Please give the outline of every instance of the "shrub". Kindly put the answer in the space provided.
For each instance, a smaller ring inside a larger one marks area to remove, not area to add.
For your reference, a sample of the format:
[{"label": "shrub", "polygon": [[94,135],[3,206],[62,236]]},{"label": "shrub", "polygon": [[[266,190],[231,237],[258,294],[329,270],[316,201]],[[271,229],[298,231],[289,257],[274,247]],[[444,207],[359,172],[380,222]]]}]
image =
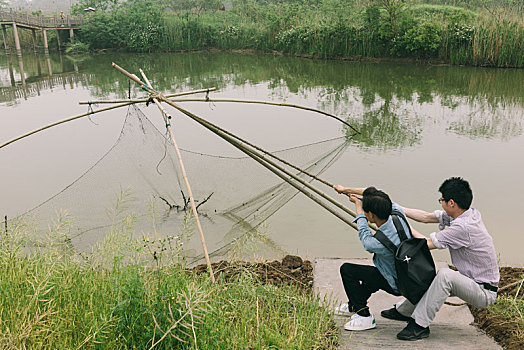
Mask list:
[{"label": "shrub", "polygon": [[118,48],[130,51],[141,52],[153,51],[159,48],[162,34],[163,22],[163,17],[161,8],[155,3],[149,0],[144,1],[131,1],[123,3],[114,8],[108,12],[97,12],[86,20],[79,35],[82,40],[89,43],[91,47],[95,49],[112,48]]},{"label": "shrub", "polygon": [[424,23],[416,25],[408,30],[394,41],[392,52],[400,56],[405,56],[417,58],[431,58],[436,57],[442,40],[440,27],[437,23],[425,22]]},{"label": "shrub", "polygon": [[65,51],[67,54],[84,53],[89,51],[89,45],[80,41],[77,41],[68,45]]}]

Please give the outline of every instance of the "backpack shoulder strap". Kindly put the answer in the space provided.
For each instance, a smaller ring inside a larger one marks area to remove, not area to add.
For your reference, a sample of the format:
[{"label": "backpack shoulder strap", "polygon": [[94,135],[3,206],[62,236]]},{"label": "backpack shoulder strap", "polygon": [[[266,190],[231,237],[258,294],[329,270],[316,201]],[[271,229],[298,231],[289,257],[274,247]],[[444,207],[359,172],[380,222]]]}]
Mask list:
[{"label": "backpack shoulder strap", "polygon": [[392,215],[392,219],[396,229],[401,242],[405,241],[407,238],[407,236],[401,223],[397,215]]},{"label": "backpack shoulder strap", "polygon": [[403,227],[398,217],[401,217],[404,221],[407,224],[410,235],[412,236],[411,228],[410,227],[408,222],[406,218],[401,212],[397,210],[393,210],[391,214],[392,218],[394,224],[398,234],[401,242],[407,239],[407,236]]},{"label": "backpack shoulder strap", "polygon": [[397,250],[397,246],[394,245],[390,239],[386,237],[386,236],[379,228],[374,235],[375,238],[389,250],[395,255]]}]

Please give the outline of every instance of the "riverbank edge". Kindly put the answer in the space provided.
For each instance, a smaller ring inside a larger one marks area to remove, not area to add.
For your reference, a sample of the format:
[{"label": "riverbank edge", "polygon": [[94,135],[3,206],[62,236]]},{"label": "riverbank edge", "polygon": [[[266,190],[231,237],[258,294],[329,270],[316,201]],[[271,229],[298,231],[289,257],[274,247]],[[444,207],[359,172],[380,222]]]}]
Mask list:
[{"label": "riverbank edge", "polygon": [[[359,56],[344,56],[322,57],[318,55],[302,54],[288,53],[276,50],[266,51],[251,49],[230,49],[208,48],[188,50],[185,49],[181,50],[165,51],[161,50],[157,51],[152,51],[146,54],[191,53],[229,53],[247,55],[260,55],[281,56],[299,58],[323,61],[341,61],[354,62],[377,63],[387,62],[400,63],[407,63],[426,64],[432,66],[482,67],[487,68],[492,66],[481,66],[454,64],[443,60],[435,59],[420,59],[397,57],[381,57]],[[80,52],[66,53],[70,56],[78,56],[86,54],[95,54],[128,53],[135,53],[122,50],[114,49],[107,49],[93,50],[86,52]],[[520,69],[520,67],[499,67],[503,69]],[[140,55],[145,53],[136,53]]]},{"label": "riverbank edge", "polygon": [[516,313],[508,317],[509,314],[505,314],[495,306],[499,303],[503,303],[503,299],[513,299],[512,303],[517,307],[524,305],[524,294],[521,288],[524,282],[524,267],[516,267],[504,266],[500,268],[500,278],[498,298],[494,306],[485,309],[477,308],[468,304],[468,306],[474,318],[474,324],[480,329],[494,339],[500,345],[505,349],[512,350],[524,349],[524,318],[518,317]]},{"label": "riverbank edge", "polygon": [[[189,50],[185,49],[179,50],[167,51],[161,50],[144,53],[125,51],[114,48],[112,49],[101,49],[85,51],[76,51],[68,52],[64,49],[60,50],[49,50],[49,52],[60,52],[72,57],[84,55],[92,55],[118,53],[143,54],[151,54],[204,53],[229,53],[247,55],[262,55],[281,56],[308,59],[312,60],[327,61],[364,62],[365,63],[382,63],[423,64],[431,66],[458,67],[488,68],[505,69],[523,69],[523,67],[512,66],[506,67],[496,67],[489,65],[480,65],[454,64],[448,61],[435,58],[429,59],[397,57],[390,56],[384,57],[358,56],[343,56],[323,57],[319,55],[291,53],[275,50],[267,51],[251,49],[232,49],[204,48]],[[34,52],[33,48],[25,47],[22,52]],[[16,54],[11,49],[8,54]],[[0,55],[5,55],[6,51],[1,51]]]}]

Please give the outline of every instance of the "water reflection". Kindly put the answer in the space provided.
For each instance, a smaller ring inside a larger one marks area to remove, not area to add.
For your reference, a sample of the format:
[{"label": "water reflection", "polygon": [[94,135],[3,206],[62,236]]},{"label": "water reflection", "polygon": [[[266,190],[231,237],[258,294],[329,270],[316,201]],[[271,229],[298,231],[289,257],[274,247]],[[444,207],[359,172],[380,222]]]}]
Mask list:
[{"label": "water reflection", "polygon": [[[378,149],[378,150],[399,149],[419,144],[421,140],[422,120],[418,115],[401,109],[398,102],[390,101],[385,101],[377,108],[371,109],[363,113],[360,123],[361,123],[360,130],[361,134],[355,136],[351,142],[360,147]],[[350,124],[355,124],[360,121],[356,118],[349,118]]]},{"label": "water reflection", "polygon": [[[507,140],[522,133],[522,108],[524,101],[523,79],[524,71],[513,69],[489,69],[470,67],[454,67],[384,62],[374,63],[311,60],[269,55],[244,55],[224,53],[136,54],[108,54],[73,57],[53,53],[44,55],[26,54],[13,64],[13,56],[0,56],[0,75],[10,79],[0,79],[0,103],[17,104],[21,100],[40,94],[41,89],[50,89],[58,85],[81,85],[89,88],[92,95],[102,98],[110,96],[127,97],[129,83],[126,77],[111,68],[111,61],[122,62],[129,71],[145,70],[155,86],[161,91],[177,91],[215,86],[219,89],[235,86],[252,86],[264,83],[270,88],[270,98],[284,101],[291,95],[297,95],[316,102],[316,107],[347,118],[362,129],[362,134],[358,139],[362,146],[384,149],[409,147],[420,143],[422,130],[429,120],[444,125],[444,130],[473,138],[492,138]],[[132,89],[132,97],[145,95],[137,89]],[[433,111],[421,111],[429,108]]]},{"label": "water reflection", "polygon": [[13,68],[9,54],[6,58],[7,58],[8,67],[10,79],[11,84],[14,88],[15,84],[14,72]]},{"label": "water reflection", "polygon": [[500,106],[496,108],[481,105],[466,113],[461,114],[456,120],[450,123],[448,130],[460,135],[468,136],[474,139],[479,138],[497,138],[506,141],[522,134],[522,110]]},{"label": "water reflection", "polygon": [[[32,52],[19,55],[8,55],[0,56],[0,77],[9,75],[9,85],[5,80],[0,78],[0,102],[9,105],[19,104],[21,99],[27,99],[34,96],[40,96],[42,90],[51,90],[57,86],[64,86],[69,85],[72,89],[76,83],[89,84],[84,75],[74,74],[79,72],[76,62],[66,58],[65,61],[61,53],[48,54],[48,53],[43,54],[36,52]],[[17,65],[12,63],[17,58]]]}]

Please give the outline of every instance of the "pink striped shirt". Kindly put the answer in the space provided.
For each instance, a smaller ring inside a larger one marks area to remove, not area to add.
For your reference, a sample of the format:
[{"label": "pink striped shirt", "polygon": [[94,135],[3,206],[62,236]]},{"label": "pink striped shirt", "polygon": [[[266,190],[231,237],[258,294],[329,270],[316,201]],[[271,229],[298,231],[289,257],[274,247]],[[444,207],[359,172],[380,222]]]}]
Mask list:
[{"label": "pink striped shirt", "polygon": [[451,259],[453,264],[460,273],[470,278],[478,283],[488,283],[497,287],[500,277],[495,248],[491,237],[482,221],[480,212],[474,208],[470,208],[454,220],[442,210],[437,210],[433,213],[438,218],[440,231],[429,234],[435,246],[439,249],[449,248]]}]

